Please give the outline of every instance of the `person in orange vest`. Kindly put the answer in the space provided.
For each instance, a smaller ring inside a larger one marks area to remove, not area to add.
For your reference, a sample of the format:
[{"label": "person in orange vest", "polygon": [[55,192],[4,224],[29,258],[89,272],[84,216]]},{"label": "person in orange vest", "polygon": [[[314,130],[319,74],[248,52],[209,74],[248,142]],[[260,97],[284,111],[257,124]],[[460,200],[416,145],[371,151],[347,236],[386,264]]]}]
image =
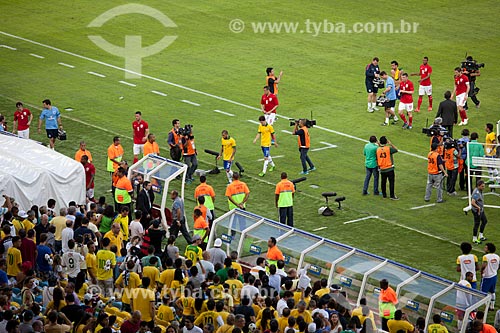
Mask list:
[{"label": "person in orange vest", "polygon": [[[300,154],[300,158],[302,165],[303,171],[299,173],[305,175],[312,171],[315,171],[316,169],[314,165],[308,156],[308,152],[310,147],[310,138],[308,130],[305,119],[301,119],[295,123],[295,127],[292,134],[297,135]],[[309,165],[309,169],[307,169],[307,164]]]},{"label": "person in orange vest", "polygon": [[379,314],[381,318],[382,322],[382,330],[389,332],[388,323],[389,320],[394,318],[396,310],[396,306],[398,303],[397,295],[395,291],[390,287],[387,279],[382,279],[379,283],[380,287],[379,302]]},{"label": "person in orange vest", "polygon": [[445,202],[442,197],[443,191],[443,177],[448,177],[444,165],[444,160],[438,152],[439,145],[434,142],[431,147],[431,151],[428,155],[428,177],[425,196],[424,200],[429,203],[432,192],[432,187],[437,187],[437,203]]},{"label": "person in orange vest", "polygon": [[457,194],[455,187],[456,182],[458,174],[460,154],[461,154],[460,150],[454,140],[450,140],[446,139],[448,140],[444,144],[444,155],[445,167],[447,171],[447,193],[452,196],[456,196]]},{"label": "person in orange vest", "polygon": [[154,134],[150,133],[151,134],[148,134],[147,140],[143,147],[143,156],[146,156],[150,154],[159,155],[160,155],[160,150],[158,145],[156,141],[156,137]]},{"label": "person in orange vest", "polygon": [[395,194],[395,174],[394,169],[393,154],[397,153],[398,149],[383,135],[379,140],[380,145],[377,149],[376,155],[377,157],[377,164],[380,170],[381,178],[381,186],[383,198],[387,198],[387,193],[386,188],[387,180],[389,180],[390,199],[395,200],[400,200]]},{"label": "person in orange vest", "polygon": [[192,133],[187,133],[181,137],[181,144],[183,148],[183,154],[184,162],[188,167],[186,174],[186,183],[191,184],[194,180],[193,175],[197,168],[198,167],[197,154],[194,137]]}]

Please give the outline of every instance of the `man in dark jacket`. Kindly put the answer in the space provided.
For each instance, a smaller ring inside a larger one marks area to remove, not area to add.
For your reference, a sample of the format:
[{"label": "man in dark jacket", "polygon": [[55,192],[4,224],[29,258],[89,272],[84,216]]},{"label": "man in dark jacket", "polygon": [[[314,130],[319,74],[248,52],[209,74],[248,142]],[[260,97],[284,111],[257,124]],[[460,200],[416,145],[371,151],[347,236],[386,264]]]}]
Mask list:
[{"label": "man in dark jacket", "polygon": [[142,211],[141,223],[146,230],[149,226],[149,222],[152,220],[151,214],[151,210],[153,206],[154,200],[154,194],[151,183],[148,181],[143,181],[143,188],[140,192],[136,204],[136,209]]},{"label": "man in dark jacket", "polygon": [[451,91],[446,91],[444,95],[445,100],[440,103],[436,117],[442,117],[442,126],[446,128],[450,137],[453,137],[453,125],[457,123],[458,116],[457,107],[455,102],[451,100]]}]

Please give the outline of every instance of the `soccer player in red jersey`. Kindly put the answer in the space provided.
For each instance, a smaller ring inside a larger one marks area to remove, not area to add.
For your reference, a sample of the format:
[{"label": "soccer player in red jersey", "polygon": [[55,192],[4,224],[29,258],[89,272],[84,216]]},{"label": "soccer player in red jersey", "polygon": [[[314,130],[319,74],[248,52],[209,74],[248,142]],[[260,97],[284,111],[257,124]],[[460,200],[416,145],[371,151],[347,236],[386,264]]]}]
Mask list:
[{"label": "soccer player in red jersey", "polygon": [[17,130],[19,138],[24,138],[29,139],[29,129],[33,116],[30,111],[30,110],[24,107],[22,102],[16,102],[16,110],[14,113],[14,121],[13,132]]},{"label": "soccer player in red jersey", "polygon": [[134,144],[133,148],[134,158],[134,163],[138,162],[138,155],[143,153],[144,149],[144,145],[147,140],[149,134],[149,130],[148,123],[142,119],[142,114],[139,110],[135,114],[135,120],[132,124],[133,130],[133,136]]},{"label": "soccer player in red jersey", "polygon": [[95,169],[94,165],[90,162],[88,156],[84,155],[82,155],[81,160],[81,162],[85,170],[86,184],[86,195],[89,200],[93,202],[95,201],[94,196],[94,187]]},{"label": "soccer player in red jersey", "polygon": [[466,125],[468,124],[468,118],[464,107],[467,101],[468,96],[470,88],[469,81],[466,75],[462,73],[462,70],[457,66],[454,71],[455,86],[451,98],[456,95],[456,101],[459,112],[461,119],[459,126]]},{"label": "soccer player in red jersey", "polygon": [[277,99],[276,95],[272,94],[268,86],[266,86],[262,89],[264,89],[264,93],[261,98],[261,108],[265,116],[266,120],[266,121],[269,125],[273,125],[274,122],[276,117],[276,110],[279,105],[278,99]]},{"label": "soccer player in red jersey", "polygon": [[[413,99],[412,95],[414,92],[414,86],[412,82],[408,78],[408,74],[404,72],[401,76],[400,91],[400,101],[399,105],[398,110],[400,117],[404,122],[403,129],[412,129],[412,125],[413,117],[412,113],[413,111]],[[406,111],[408,116],[408,122],[403,112]]]},{"label": "soccer player in red jersey", "polygon": [[432,73],[432,67],[428,63],[428,57],[424,57],[422,65],[420,65],[420,69],[419,73],[412,73],[411,76],[415,76],[420,75],[420,80],[418,80],[419,84],[419,96],[418,101],[417,108],[414,112],[420,112],[420,108],[422,103],[423,96],[424,94],[428,96],[429,103],[428,110],[429,112],[432,111],[432,100],[433,102],[432,93],[432,86],[431,82],[430,77]]}]

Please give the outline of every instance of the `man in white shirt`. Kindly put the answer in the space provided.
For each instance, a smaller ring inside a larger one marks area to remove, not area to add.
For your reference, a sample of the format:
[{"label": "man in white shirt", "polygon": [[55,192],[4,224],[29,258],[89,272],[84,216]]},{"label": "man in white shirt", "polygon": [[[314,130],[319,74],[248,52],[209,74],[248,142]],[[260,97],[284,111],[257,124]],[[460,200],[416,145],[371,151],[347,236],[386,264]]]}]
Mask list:
[{"label": "man in white shirt", "polygon": [[74,232],[72,228],[74,222],[68,219],[66,222],[66,228],[63,229],[61,234],[62,248],[62,252],[64,253],[68,251],[69,251],[68,242],[68,241],[73,239],[74,237]]},{"label": "man in white shirt", "polygon": [[142,217],[142,211],[138,210],[135,213],[135,219],[130,223],[129,228],[130,235],[129,238],[130,239],[134,238],[135,236],[139,236],[142,242],[144,231],[142,224],[141,225],[140,221]]},{"label": "man in white shirt", "polygon": [[74,283],[76,282],[76,278],[81,269],[81,264],[85,259],[81,254],[74,251],[75,245],[75,241],[72,239],[70,239],[67,244],[68,248],[68,251],[64,251],[62,258],[62,265],[65,269],[68,276],[68,281]]},{"label": "man in white shirt", "polygon": [[214,247],[208,250],[208,251],[210,255],[210,261],[214,266],[218,264],[218,263],[223,266],[224,266],[224,261],[227,257],[226,252],[221,249],[222,244],[222,240],[218,237],[214,242]]},{"label": "man in white shirt", "polygon": [[254,299],[255,294],[260,294],[259,290],[258,288],[254,286],[256,279],[253,275],[249,275],[248,278],[248,283],[244,285],[244,286],[241,291],[241,299],[245,297],[245,296],[251,299]]},{"label": "man in white shirt", "polygon": [[203,330],[197,326],[194,325],[194,317],[192,316],[185,316],[184,319],[184,326],[182,330],[182,333],[203,333]]}]

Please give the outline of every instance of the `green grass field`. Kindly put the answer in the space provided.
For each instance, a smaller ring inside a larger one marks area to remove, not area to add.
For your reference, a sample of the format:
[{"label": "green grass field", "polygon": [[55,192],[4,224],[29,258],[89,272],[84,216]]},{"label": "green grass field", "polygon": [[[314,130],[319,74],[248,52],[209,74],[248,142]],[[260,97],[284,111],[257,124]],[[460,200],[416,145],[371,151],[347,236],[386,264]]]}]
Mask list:
[{"label": "green grass field", "polygon": [[[424,55],[434,70],[432,77],[436,111],[445,90],[453,89],[453,71],[467,52],[486,65],[478,82],[483,107],[470,110],[469,130],[480,133],[480,141],[484,141],[484,124],[498,121],[496,82],[500,74],[498,52],[499,31],[496,27],[498,3],[493,1],[443,3],[428,1],[401,3],[382,1],[375,5],[362,2],[316,1],[312,2],[148,1],[143,3],[162,12],[177,24],[177,28],[166,28],[153,18],[138,14],[118,16],[99,28],[86,27],[99,15],[116,6],[128,3],[124,1],[95,2],[91,1],[70,2],[57,0],[41,3],[24,0],[0,4],[0,43],[15,49],[0,47],[0,113],[6,114],[10,129],[16,101],[21,100],[38,116],[43,98],[49,98],[61,111],[69,140],[57,143],[57,150],[72,157],[82,139],[86,141],[97,169],[96,194],[103,195],[108,188],[109,176],[105,170],[106,150],[115,134],[122,136],[126,159],[132,160],[131,122],[135,111],[140,109],[167,157],[166,140],[172,118],[194,125],[200,168],[209,170],[213,165],[213,157],[203,153],[204,149],[220,150],[220,131],[227,128],[239,147],[235,158],[246,168],[244,179],[251,191],[248,210],[275,220],[274,188],[281,171],[287,171],[293,180],[301,169],[295,137],[282,131],[291,130],[286,119],[279,119],[275,126],[280,146],[272,151],[278,169],[262,178],[257,176],[262,167],[260,147],[252,144],[258,126],[247,120],[257,121],[266,66],[285,71],[280,88],[278,113],[293,118],[315,116],[319,126],[311,130],[312,148],[326,147],[325,142],[338,147],[311,152],[310,156],[318,169],[299,185],[295,203],[296,227],[309,231],[325,225],[320,235],[456,281],[455,258],[460,253],[457,243],[471,240],[472,216],[465,216],[461,211],[467,202],[459,197],[445,197],[446,203],[417,210],[409,208],[422,205],[427,176],[426,161],[429,139],[419,130],[434,118],[435,112],[415,114],[413,131],[403,131],[400,126],[381,127],[382,112],[367,113],[363,69],[375,55],[379,57],[381,70],[389,70],[390,61],[396,59],[406,71],[416,72]],[[397,202],[361,195],[365,171],[362,153],[364,142],[371,135],[386,135],[402,152],[395,155]],[[347,34],[322,33],[315,37],[307,33],[253,33],[251,22],[301,22],[301,28],[307,19],[317,22],[344,22],[349,26],[356,22],[391,21],[397,26],[402,19],[419,24],[416,33],[397,34],[367,33]],[[123,58],[109,54],[90,41],[87,35],[100,35],[112,44],[124,46],[124,35],[141,35],[143,45],[152,45],[166,35],[178,36],[166,50],[142,59],[142,79],[125,79]],[[320,217],[316,211],[323,203],[323,191],[334,191],[348,198],[334,217]],[[223,198],[226,180],[224,174],[208,177],[216,192],[219,215],[228,208]],[[485,235],[495,243],[500,238],[498,213],[487,208],[489,222]],[[233,18],[245,21],[245,31],[235,34],[228,29]],[[33,124],[32,139],[47,142],[46,136],[37,134]],[[342,223],[368,216],[381,217],[348,224]],[[473,18],[469,21],[459,15],[470,9]],[[497,196],[486,196],[487,203],[499,202]],[[194,186],[187,186],[187,195],[191,200]],[[476,246],[475,251],[480,255],[483,246]],[[137,86],[121,84],[121,79]],[[212,110],[230,113],[233,117]],[[152,90],[168,95],[153,94]],[[428,107],[424,98],[423,109]]]}]

